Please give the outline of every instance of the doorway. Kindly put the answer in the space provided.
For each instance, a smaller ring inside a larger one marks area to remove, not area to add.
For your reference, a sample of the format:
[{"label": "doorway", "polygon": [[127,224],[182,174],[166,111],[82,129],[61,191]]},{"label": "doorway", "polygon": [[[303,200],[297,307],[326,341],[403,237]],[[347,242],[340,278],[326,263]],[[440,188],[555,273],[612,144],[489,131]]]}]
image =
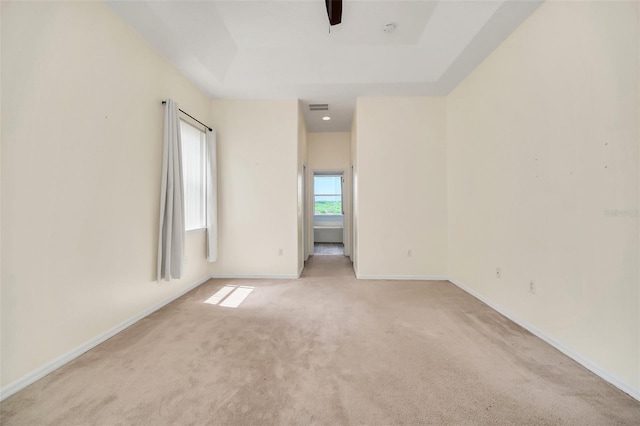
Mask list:
[{"label": "doorway", "polygon": [[344,179],[343,172],[314,171],[313,178],[313,229],[314,255],[344,255],[344,234],[345,222],[343,189],[344,185]]}]

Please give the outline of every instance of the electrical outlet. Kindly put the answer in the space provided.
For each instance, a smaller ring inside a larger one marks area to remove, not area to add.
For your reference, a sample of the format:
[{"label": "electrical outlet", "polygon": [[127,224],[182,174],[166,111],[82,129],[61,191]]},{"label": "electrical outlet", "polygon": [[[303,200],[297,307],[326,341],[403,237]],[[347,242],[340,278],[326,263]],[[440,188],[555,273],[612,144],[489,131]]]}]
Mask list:
[{"label": "electrical outlet", "polygon": [[279,257],[280,256],[283,256],[283,250],[281,247],[278,252]]},{"label": "electrical outlet", "polygon": [[500,268],[496,268],[496,278],[501,278],[501,270]]},{"label": "electrical outlet", "polygon": [[533,294],[537,293],[536,292],[536,286],[534,281],[533,280],[529,282],[529,292]]}]

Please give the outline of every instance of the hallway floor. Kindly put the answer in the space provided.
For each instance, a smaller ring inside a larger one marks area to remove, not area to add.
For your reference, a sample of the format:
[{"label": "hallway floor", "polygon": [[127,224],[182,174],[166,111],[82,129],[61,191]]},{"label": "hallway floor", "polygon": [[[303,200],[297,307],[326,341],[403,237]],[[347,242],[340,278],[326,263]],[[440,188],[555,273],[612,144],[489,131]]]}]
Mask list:
[{"label": "hallway floor", "polygon": [[341,243],[314,243],[314,255],[327,255],[344,256],[344,245]]}]

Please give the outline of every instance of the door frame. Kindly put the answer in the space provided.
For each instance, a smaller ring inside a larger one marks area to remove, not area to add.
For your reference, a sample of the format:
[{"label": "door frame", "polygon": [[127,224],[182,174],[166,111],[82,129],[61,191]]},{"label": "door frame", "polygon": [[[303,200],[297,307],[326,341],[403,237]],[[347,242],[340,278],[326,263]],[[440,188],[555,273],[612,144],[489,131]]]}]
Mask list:
[{"label": "door frame", "polygon": [[351,206],[346,202],[349,198],[345,192],[351,193],[349,188],[348,175],[347,171],[343,169],[314,169],[310,171],[309,211],[309,216],[310,220],[309,227],[309,252],[313,256],[314,248],[314,232],[313,227],[315,215],[315,183],[314,179],[316,175],[321,176],[341,176],[341,196],[343,223],[343,239],[344,255],[349,257],[351,252],[350,237],[350,232],[351,228],[350,223],[351,217]]},{"label": "door frame", "polygon": [[310,255],[309,250],[309,228],[308,205],[308,168],[306,164],[307,163],[303,163],[302,180],[302,214],[303,250],[303,257],[304,261],[307,261]]}]

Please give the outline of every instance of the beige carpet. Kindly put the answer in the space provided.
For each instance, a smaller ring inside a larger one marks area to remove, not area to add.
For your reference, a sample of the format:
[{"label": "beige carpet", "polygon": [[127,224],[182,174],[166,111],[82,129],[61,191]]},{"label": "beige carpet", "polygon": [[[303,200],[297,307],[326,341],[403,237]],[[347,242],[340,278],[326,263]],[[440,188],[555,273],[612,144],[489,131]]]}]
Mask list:
[{"label": "beige carpet", "polygon": [[[346,257],[317,256],[311,259],[301,280],[216,280],[207,283],[0,404],[2,425],[397,425],[405,424],[592,425],[640,425],[640,403],[627,396],[448,282],[356,281]],[[238,309],[207,305],[202,302],[228,283],[256,287]]]}]

